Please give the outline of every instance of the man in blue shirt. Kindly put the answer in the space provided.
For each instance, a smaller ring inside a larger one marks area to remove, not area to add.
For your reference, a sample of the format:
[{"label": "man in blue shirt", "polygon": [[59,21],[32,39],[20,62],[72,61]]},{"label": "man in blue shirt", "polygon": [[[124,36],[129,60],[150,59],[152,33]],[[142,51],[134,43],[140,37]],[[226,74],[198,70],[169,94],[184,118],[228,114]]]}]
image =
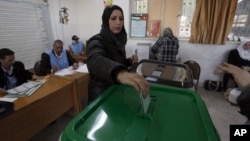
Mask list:
[{"label": "man in blue shirt", "polygon": [[76,59],[78,61],[82,61],[84,60],[84,56],[86,56],[85,51],[85,47],[83,42],[81,41],[79,41],[79,37],[75,35],[73,36],[72,37],[72,44],[69,45],[69,51],[72,57]]},{"label": "man in blue shirt", "polygon": [[74,58],[73,59],[68,50],[63,49],[63,42],[60,40],[55,40],[53,45],[53,49],[46,52],[42,53],[41,58],[41,71],[42,75],[46,75],[50,73],[54,73],[57,71],[68,67],[71,66],[74,68],[72,69],[76,69],[78,68],[78,64]]}]

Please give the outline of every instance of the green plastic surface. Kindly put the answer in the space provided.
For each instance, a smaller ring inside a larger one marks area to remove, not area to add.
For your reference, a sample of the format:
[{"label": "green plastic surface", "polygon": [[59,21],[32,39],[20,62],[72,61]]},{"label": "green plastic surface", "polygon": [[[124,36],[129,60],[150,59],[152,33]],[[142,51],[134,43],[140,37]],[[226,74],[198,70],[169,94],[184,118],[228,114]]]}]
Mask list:
[{"label": "green plastic surface", "polygon": [[61,141],[138,141],[219,141],[219,138],[214,127],[204,103],[198,94],[190,90],[154,84],[150,84],[150,95],[152,99],[147,115],[142,113],[138,94],[133,87],[122,85],[115,85],[106,90],[102,95],[69,123],[63,132],[60,138]]}]

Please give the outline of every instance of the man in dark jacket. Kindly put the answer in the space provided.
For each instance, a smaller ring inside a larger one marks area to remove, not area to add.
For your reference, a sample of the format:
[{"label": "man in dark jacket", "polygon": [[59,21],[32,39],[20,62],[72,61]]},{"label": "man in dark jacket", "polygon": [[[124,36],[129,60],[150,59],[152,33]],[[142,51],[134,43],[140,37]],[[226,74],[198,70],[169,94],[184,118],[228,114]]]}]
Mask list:
[{"label": "man in dark jacket", "polygon": [[0,93],[6,93],[6,90],[13,88],[22,84],[36,77],[35,76],[35,75],[27,70],[26,71],[23,63],[19,61],[15,61],[14,51],[11,50],[7,48],[3,48],[1,49],[0,50]]}]

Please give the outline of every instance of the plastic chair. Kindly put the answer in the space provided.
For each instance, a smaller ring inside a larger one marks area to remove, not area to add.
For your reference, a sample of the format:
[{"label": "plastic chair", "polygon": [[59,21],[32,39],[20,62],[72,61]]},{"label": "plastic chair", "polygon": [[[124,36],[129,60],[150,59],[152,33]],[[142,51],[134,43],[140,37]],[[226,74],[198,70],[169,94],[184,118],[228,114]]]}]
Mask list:
[{"label": "plastic chair", "polygon": [[188,66],[190,69],[192,73],[194,82],[194,86],[196,93],[197,91],[197,89],[199,81],[201,69],[199,64],[195,61],[191,60],[189,60],[183,63]]},{"label": "plastic chair", "polygon": [[36,62],[34,66],[34,71],[37,76],[42,76],[42,74],[40,70],[41,68],[41,64],[40,60]]}]

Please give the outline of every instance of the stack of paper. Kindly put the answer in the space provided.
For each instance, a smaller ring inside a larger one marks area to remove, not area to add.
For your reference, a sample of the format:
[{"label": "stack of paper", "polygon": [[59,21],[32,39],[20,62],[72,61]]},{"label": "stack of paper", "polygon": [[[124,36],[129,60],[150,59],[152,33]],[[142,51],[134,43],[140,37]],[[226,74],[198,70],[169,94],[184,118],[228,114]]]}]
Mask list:
[{"label": "stack of paper", "polygon": [[55,75],[63,76],[70,75],[74,75],[72,74],[77,73],[71,68],[73,67],[67,67],[69,68],[65,68],[60,70],[56,72],[55,71]]},{"label": "stack of paper", "polygon": [[87,65],[85,64],[79,64],[78,70],[77,68],[76,70],[77,72],[88,73],[89,73],[88,70]]},{"label": "stack of paper", "polygon": [[8,90],[7,91],[8,95],[7,93],[6,97],[18,97],[29,96],[35,92],[41,85],[42,87],[42,84],[44,84],[46,80],[44,79],[37,81],[30,81],[19,86]]},{"label": "stack of paper", "polygon": [[75,70],[73,70],[72,66],[71,66],[67,68],[62,69],[56,72],[55,71],[55,75],[64,76],[68,75],[72,75],[76,73],[77,72],[84,73],[88,73],[88,69],[86,64],[80,63],[79,62],[79,67]]}]

